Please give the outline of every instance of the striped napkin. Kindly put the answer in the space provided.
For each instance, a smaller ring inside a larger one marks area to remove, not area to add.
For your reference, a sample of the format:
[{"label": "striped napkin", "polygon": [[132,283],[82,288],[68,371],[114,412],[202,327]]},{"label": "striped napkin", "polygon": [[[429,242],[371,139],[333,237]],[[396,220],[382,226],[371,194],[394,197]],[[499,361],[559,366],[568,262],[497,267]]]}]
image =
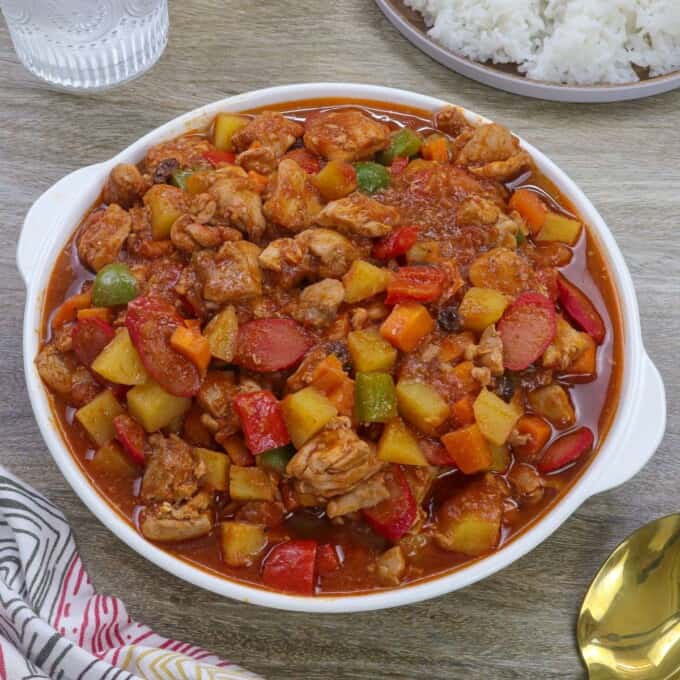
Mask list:
[{"label": "striped napkin", "polygon": [[95,593],[79,556],[70,527],[62,513],[48,500],[0,466],[0,680],[256,680],[260,677],[193,645],[164,638],[143,624],[135,622],[130,618],[121,599]]}]

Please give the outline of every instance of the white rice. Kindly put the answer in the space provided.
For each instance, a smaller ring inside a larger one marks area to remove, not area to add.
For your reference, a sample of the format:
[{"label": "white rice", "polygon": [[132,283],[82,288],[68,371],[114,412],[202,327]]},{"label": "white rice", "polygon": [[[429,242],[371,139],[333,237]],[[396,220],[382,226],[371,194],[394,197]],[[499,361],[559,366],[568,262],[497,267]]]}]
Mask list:
[{"label": "white rice", "polygon": [[680,69],[680,0],[404,0],[406,4],[423,14],[430,37],[455,52],[479,62],[514,63],[530,78],[543,81],[572,84],[626,83],[640,80],[632,65],[648,69],[651,77]]}]

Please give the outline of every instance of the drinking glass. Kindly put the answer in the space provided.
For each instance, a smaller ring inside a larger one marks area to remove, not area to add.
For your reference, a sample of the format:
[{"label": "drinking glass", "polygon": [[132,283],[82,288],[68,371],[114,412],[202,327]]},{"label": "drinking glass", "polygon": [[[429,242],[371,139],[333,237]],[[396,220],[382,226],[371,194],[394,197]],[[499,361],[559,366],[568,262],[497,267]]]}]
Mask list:
[{"label": "drinking glass", "polygon": [[59,88],[71,91],[102,90],[139,76],[156,62],[165,48],[169,24],[167,0],[0,0],[1,5],[18,58],[29,71]]}]

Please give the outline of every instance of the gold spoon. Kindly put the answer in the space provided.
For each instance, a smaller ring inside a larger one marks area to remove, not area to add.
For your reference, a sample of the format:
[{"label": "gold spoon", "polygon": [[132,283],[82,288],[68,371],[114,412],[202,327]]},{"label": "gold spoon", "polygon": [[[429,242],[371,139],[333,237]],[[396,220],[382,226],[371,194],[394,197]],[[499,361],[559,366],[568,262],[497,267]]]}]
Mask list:
[{"label": "gold spoon", "polygon": [[577,625],[577,638],[580,651],[589,673],[589,680],[680,680],[680,514],[674,514],[654,521],[639,529],[618,546],[600,569],[584,598]]}]

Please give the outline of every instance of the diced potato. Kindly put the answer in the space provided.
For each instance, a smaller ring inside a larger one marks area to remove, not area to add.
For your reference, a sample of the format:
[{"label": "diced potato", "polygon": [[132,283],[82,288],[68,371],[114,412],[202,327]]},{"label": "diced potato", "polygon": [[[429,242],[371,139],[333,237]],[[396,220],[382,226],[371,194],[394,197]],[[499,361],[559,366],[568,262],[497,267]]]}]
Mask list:
[{"label": "diced potato", "polygon": [[149,208],[153,240],[161,240],[169,238],[171,228],[173,224],[184,212],[182,205],[184,201],[184,195],[181,189],[163,184],[156,184],[151,187],[144,196],[144,203]]},{"label": "diced potato", "polygon": [[408,264],[417,264],[436,263],[441,261],[440,245],[440,241],[418,241],[406,252],[406,260]]},{"label": "diced potato", "polygon": [[129,413],[142,425],[147,432],[154,432],[169,425],[173,420],[187,411],[191,405],[191,399],[172,395],[165,391],[156,382],[150,381],[144,384],[133,387],[127,394],[127,401]]},{"label": "diced potato", "polygon": [[288,431],[295,447],[299,448],[322,429],[337,413],[337,409],[330,400],[313,387],[307,387],[285,397],[281,404]]},{"label": "diced potato", "polygon": [[476,398],[473,407],[476,422],[481,432],[492,444],[499,446],[504,445],[522,413],[512,405],[507,403],[495,394],[487,389],[483,389]]},{"label": "diced potato", "polygon": [[99,394],[90,402],[76,411],[75,418],[84,428],[95,443],[101,446],[114,438],[115,434],[113,419],[125,411],[110,390],[105,390]]},{"label": "diced potato", "polygon": [[388,462],[408,465],[427,466],[428,462],[423,453],[415,437],[400,419],[396,419],[386,424],[378,444],[377,454],[379,459]]},{"label": "diced potato", "polygon": [[348,272],[344,275],[342,279],[345,290],[345,301],[348,303],[355,303],[373,296],[386,290],[391,275],[387,269],[379,268],[363,260],[355,260],[352,264]]},{"label": "diced potato", "polygon": [[198,447],[197,446],[194,450],[199,459],[203,461],[206,469],[204,480],[214,489],[218,491],[224,491],[228,489],[228,475],[230,462],[228,456],[224,453]]},{"label": "diced potato", "polygon": [[116,441],[110,441],[98,449],[92,459],[88,464],[91,470],[96,474],[113,479],[118,479],[127,477],[132,478],[137,477],[140,473],[140,469],[122,449]]},{"label": "diced potato", "polygon": [[472,287],[466,293],[459,307],[459,317],[464,327],[469,330],[480,332],[500,319],[508,303],[507,297],[495,289]]},{"label": "diced potato", "polygon": [[266,546],[267,540],[263,526],[237,521],[226,521],[221,524],[221,540],[222,558],[226,564],[232,567],[250,566]]},{"label": "diced potato", "polygon": [[127,329],[123,328],[117,332],[115,336],[95,359],[91,368],[100,376],[111,382],[124,385],[136,385],[146,383],[149,379],[140,357],[131,340]]},{"label": "diced potato", "polygon": [[397,385],[396,390],[398,409],[401,416],[412,425],[425,434],[435,435],[439,426],[443,424],[449,416],[450,412],[449,406],[436,389],[425,383],[407,380],[401,380]]},{"label": "diced potato", "polygon": [[380,331],[382,336],[399,349],[405,352],[412,352],[424,337],[434,328],[434,321],[423,304],[416,303],[397,304],[381,326]]},{"label": "diced potato", "polygon": [[456,464],[464,474],[473,474],[490,468],[493,462],[492,453],[489,443],[482,434],[476,423],[450,432],[441,437],[441,441]]},{"label": "diced potato", "polygon": [[349,333],[347,340],[349,352],[356,372],[388,372],[393,368],[398,354],[397,349],[381,336],[377,328],[370,328]]},{"label": "diced potato", "polygon": [[571,426],[575,423],[576,417],[574,408],[566,391],[561,385],[554,383],[549,385],[535,389],[528,394],[528,400],[534,412],[548,420],[552,425],[558,429],[563,429]]},{"label": "diced potato", "polygon": [[[499,538],[500,524],[471,513],[468,513],[448,526],[446,534],[446,549],[472,556],[477,556],[491,551],[496,547]],[[436,537],[441,540],[442,533]],[[441,546],[443,541],[439,540]]]},{"label": "diced potato", "polygon": [[492,458],[492,462],[489,470],[494,472],[503,473],[507,470],[510,464],[510,452],[507,445],[500,446],[492,445],[490,447]]},{"label": "diced potato", "polygon": [[543,242],[558,241],[573,246],[578,239],[582,226],[581,222],[550,211],[546,213],[543,225],[536,238],[537,242]]},{"label": "diced potato", "polygon": [[238,322],[235,308],[232,306],[227,306],[218,314],[212,318],[203,331],[203,335],[207,338],[212,356],[228,363],[232,363],[236,350],[236,345],[238,329]]},{"label": "diced potato", "polygon": [[237,501],[271,501],[275,499],[276,495],[275,485],[272,479],[264,469],[255,466],[245,467],[232,465],[229,470],[229,493],[232,500]]},{"label": "diced potato", "polygon": [[331,160],[318,172],[314,178],[314,183],[325,200],[328,201],[337,200],[346,196],[357,188],[356,172],[353,166],[349,163],[339,160]]},{"label": "diced potato", "polygon": [[232,138],[235,133],[249,123],[249,119],[239,115],[227,113],[221,113],[216,116],[213,129],[213,143],[216,148],[221,151],[233,152]]}]

